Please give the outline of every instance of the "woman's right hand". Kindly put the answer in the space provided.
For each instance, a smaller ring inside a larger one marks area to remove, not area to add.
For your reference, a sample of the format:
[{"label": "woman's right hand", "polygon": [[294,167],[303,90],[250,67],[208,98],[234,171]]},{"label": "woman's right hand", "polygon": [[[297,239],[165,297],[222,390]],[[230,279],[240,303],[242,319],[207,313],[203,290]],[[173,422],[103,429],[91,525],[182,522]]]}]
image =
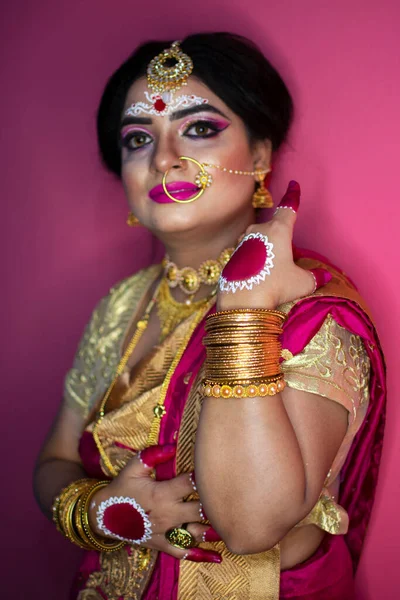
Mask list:
[{"label": "woman's right hand", "polygon": [[[141,542],[140,546],[164,552],[179,559],[185,559],[200,562],[221,562],[220,553],[196,547],[188,549],[182,549],[172,546],[165,537],[165,532],[172,528],[181,527],[183,523],[188,523],[187,529],[193,536],[198,543],[205,541],[215,541],[219,539],[216,533],[211,527],[200,523],[201,515],[201,505],[199,501],[184,501],[194,490],[192,475],[188,473],[179,475],[172,479],[158,482],[151,477],[154,467],[171,459],[175,456],[176,448],[175,445],[153,446],[144,450],[138,455],[131,459],[125,467],[111,483],[97,492],[93,497],[89,510],[89,521],[92,528],[98,535],[105,536],[104,532],[98,528],[97,513],[100,504],[112,498],[127,497],[134,500],[143,508],[151,523],[151,538],[145,542]],[[114,538],[113,534],[108,533],[108,537]]]}]

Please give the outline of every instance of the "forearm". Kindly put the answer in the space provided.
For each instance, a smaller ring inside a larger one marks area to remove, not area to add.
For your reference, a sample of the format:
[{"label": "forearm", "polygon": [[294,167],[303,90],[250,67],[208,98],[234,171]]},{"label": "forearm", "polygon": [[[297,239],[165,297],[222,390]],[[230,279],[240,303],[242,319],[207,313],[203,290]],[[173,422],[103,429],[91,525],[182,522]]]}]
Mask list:
[{"label": "forearm", "polygon": [[282,401],[281,394],[272,397],[235,399],[222,399],[206,398],[203,404],[196,441],[195,463],[196,481],[206,514],[230,549],[237,553],[246,552],[258,552],[273,546],[300,520],[308,513],[309,507],[304,463],[296,436]]},{"label": "forearm", "polygon": [[33,482],[34,494],[37,502],[41,510],[46,517],[52,519],[52,507],[55,498],[64,487],[77,480],[88,477],[82,466],[76,462],[55,458],[53,459],[47,459],[37,465],[34,475]]}]

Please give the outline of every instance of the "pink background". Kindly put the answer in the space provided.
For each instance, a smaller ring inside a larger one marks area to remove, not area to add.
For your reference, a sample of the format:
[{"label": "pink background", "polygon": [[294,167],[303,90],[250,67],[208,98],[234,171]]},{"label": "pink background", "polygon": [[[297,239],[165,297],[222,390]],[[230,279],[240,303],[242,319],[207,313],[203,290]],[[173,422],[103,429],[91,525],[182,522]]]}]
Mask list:
[{"label": "pink background", "polygon": [[396,399],[400,394],[400,384],[394,368],[398,355],[399,291],[396,241],[399,214],[398,185],[400,122],[398,111],[400,91],[399,30],[400,5],[397,0],[283,0],[275,1],[211,0],[195,3],[152,0],[151,4],[122,0],[116,3],[97,0],[62,2],[13,0],[1,18],[2,62],[2,203],[7,207],[1,218],[4,265],[3,385],[1,455],[3,492],[1,496],[2,564],[1,598],[35,598],[64,600],[80,553],[63,540],[38,511],[31,494],[31,476],[34,460],[59,404],[64,373],[70,365],[80,333],[94,305],[112,283],[153,259],[155,249],[146,234],[125,227],[126,208],[121,187],[101,169],[97,155],[94,125],[96,106],[106,79],[138,42],[151,38],[177,38],[199,30],[231,30],[245,34],[258,42],[284,75],[294,95],[298,115],[290,144],[286,149],[272,187],[277,198],[290,177],[302,182],[303,202],[296,234],[297,242],[331,256],[356,280],[375,314],[389,368],[389,416],[377,501],[358,578],[359,599],[374,600],[398,598],[399,523],[398,519],[400,414]]}]

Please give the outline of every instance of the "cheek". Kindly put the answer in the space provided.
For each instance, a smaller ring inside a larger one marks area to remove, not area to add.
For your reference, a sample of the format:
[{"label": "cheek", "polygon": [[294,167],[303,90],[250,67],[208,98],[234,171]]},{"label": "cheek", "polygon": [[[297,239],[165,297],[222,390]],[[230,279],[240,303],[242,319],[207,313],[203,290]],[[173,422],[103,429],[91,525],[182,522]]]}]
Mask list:
[{"label": "cheek", "polygon": [[139,193],[141,189],[143,189],[145,178],[145,169],[137,167],[133,168],[132,164],[126,164],[122,166],[121,177],[124,189],[127,196],[131,198]]}]

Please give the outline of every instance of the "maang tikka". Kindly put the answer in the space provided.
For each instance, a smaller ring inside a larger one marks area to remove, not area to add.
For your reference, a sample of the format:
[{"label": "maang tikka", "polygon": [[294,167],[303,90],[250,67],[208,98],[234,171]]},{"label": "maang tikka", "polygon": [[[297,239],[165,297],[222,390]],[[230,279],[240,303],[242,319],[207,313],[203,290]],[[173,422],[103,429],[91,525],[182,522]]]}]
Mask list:
[{"label": "maang tikka", "polygon": [[137,102],[133,104],[125,111],[125,115],[130,116],[136,116],[142,114],[147,114],[159,116],[165,116],[177,110],[194,106],[208,103],[208,99],[197,96],[193,94],[188,95],[182,94],[174,98],[174,93],[183,87],[187,85],[187,81],[193,70],[193,62],[191,58],[181,50],[179,41],[175,41],[168,50],[166,49],[151,60],[147,68],[147,84],[152,93],[145,91],[144,94],[147,102]]}]

